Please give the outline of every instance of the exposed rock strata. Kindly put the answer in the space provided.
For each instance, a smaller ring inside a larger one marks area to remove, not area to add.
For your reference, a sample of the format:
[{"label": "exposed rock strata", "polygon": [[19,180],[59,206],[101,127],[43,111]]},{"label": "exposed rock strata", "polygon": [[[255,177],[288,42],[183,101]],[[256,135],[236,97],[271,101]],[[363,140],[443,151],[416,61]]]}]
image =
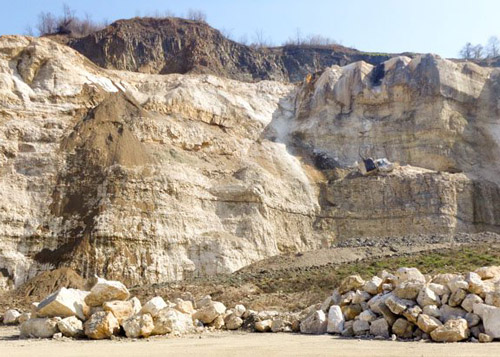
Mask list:
[{"label": "exposed rock strata", "polygon": [[[457,64],[431,56],[392,59],[379,68],[362,62],[343,67],[333,66],[300,87],[274,82],[245,83],[206,75],[154,75],[100,69],[73,50],[47,39],[6,36],[0,38],[0,285],[15,286],[40,272],[60,266],[72,267],[86,277],[98,274],[130,284],[182,279],[187,276],[232,272],[250,263],[282,252],[315,249],[346,238],[497,229],[500,215],[498,201],[498,71],[467,64]],[[350,167],[360,155],[384,156],[403,165],[388,175],[362,177]]]}]

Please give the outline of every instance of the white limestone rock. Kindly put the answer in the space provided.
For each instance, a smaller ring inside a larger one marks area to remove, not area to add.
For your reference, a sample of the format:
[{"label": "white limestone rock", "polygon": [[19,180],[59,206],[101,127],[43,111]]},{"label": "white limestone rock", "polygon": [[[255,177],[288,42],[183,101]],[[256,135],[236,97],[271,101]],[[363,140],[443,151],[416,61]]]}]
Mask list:
[{"label": "white limestone rock", "polygon": [[18,324],[21,313],[18,311],[14,309],[10,309],[6,311],[3,317],[3,323],[7,325]]},{"label": "white limestone rock", "polygon": [[385,338],[389,338],[390,336],[389,329],[389,325],[387,321],[383,318],[381,318],[371,322],[370,327],[370,334],[374,336],[377,336]]},{"label": "white limestone rock", "polygon": [[61,318],[33,318],[20,325],[20,336],[23,338],[50,338],[56,333],[58,333],[58,322]]},{"label": "white limestone rock", "polygon": [[116,300],[127,300],[130,295],[128,290],[124,284],[118,281],[114,281],[98,278],[97,282],[92,288],[89,294],[85,297],[85,301],[87,305],[92,306],[101,306],[104,302]]},{"label": "white limestone rock", "polygon": [[193,319],[198,317],[193,317],[192,319],[190,315],[181,312],[173,308],[169,308],[167,307],[159,312],[157,316],[154,319],[154,328],[152,332],[153,335],[162,335],[171,333],[178,334],[184,334],[194,330]]},{"label": "white limestone rock", "polygon": [[56,323],[59,330],[64,336],[73,338],[80,337],[84,336],[83,322],[74,316],[70,316],[60,320]]},{"label": "white limestone rock", "polygon": [[[107,339],[114,335],[117,335],[120,330],[120,326],[118,321],[115,317],[111,312],[100,311],[92,315],[84,324],[84,332],[86,336],[92,339]],[[90,299],[91,303],[96,300],[91,300]]]},{"label": "white limestone rock", "polygon": [[211,301],[198,310],[193,314],[193,319],[197,319],[206,324],[212,323],[217,317],[224,314],[227,308],[221,302]]},{"label": "white limestone rock", "polygon": [[327,332],[327,324],[328,322],[325,313],[321,310],[317,310],[304,320],[300,324],[300,332],[306,334],[323,334]]},{"label": "white limestone rock", "polygon": [[464,340],[469,337],[469,331],[466,320],[462,318],[457,319],[452,319],[448,320],[445,324],[434,329],[430,334],[432,340],[439,342],[456,342]]},{"label": "white limestone rock", "polygon": [[142,306],[141,313],[145,314],[148,313],[154,318],[158,315],[160,311],[168,307],[167,303],[166,303],[162,297],[158,296],[156,296],[151,299]]},{"label": "white limestone rock", "polygon": [[154,322],[152,317],[148,312],[143,314],[137,314],[131,317],[123,322],[123,328],[127,337],[132,338],[137,338],[142,337],[146,338],[150,336],[154,329]]},{"label": "white limestone rock", "polygon": [[343,332],[345,319],[341,310],[340,306],[336,305],[332,305],[329,310],[328,314],[327,331],[329,333],[337,333],[339,334]]}]

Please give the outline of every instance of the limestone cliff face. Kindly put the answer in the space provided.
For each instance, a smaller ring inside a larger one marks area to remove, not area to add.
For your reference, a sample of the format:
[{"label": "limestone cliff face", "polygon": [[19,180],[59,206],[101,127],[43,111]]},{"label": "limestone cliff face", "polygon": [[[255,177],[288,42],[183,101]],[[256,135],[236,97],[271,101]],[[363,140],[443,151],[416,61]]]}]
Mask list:
[{"label": "limestone cliff face", "polygon": [[[101,69],[73,50],[47,39],[5,36],[0,41],[0,288],[18,285],[39,272],[58,266],[70,266],[85,276],[97,274],[132,284],[180,279],[190,276],[234,271],[254,261],[283,252],[324,248],[334,241],[356,236],[380,236],[496,229],[500,221],[498,178],[498,88],[496,71],[467,64],[455,64],[429,55],[416,59],[396,58],[377,68],[362,62],[343,67],[332,67],[298,87],[271,81],[247,83],[205,75],[158,75]],[[360,155],[384,156],[403,165],[385,176],[362,177],[350,168]]]}]

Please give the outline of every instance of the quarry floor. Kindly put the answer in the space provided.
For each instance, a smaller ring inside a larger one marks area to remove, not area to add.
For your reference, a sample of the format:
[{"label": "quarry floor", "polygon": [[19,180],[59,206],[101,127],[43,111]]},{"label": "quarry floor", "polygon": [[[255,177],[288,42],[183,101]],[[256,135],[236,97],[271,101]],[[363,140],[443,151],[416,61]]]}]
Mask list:
[{"label": "quarry floor", "polygon": [[316,336],[293,334],[288,334],[224,332],[173,338],[158,337],[142,340],[129,340],[125,339],[93,341],[85,340],[67,340],[59,341],[46,339],[34,340],[19,340],[17,327],[0,327],[0,356],[155,356],[285,356],[396,356],[400,357],[409,356],[500,356],[500,343],[481,344],[477,343],[461,343],[443,344],[420,342],[401,342],[370,340],[344,339],[327,335]]}]

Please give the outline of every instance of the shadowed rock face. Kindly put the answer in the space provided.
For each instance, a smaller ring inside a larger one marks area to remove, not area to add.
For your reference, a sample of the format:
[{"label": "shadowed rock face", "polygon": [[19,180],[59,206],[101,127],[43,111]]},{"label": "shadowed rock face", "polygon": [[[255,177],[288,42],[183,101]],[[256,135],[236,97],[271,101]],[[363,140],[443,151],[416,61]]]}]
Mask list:
[{"label": "shadowed rock face", "polygon": [[83,38],[70,40],[68,44],[100,66],[106,68],[140,72],[165,74],[172,73],[206,73],[244,81],[252,81],[265,79],[292,82],[301,81],[309,73],[314,73],[332,65],[342,65],[361,60],[377,64],[389,59],[392,55],[372,55],[337,45],[325,47],[289,46],[274,48],[255,49],[227,39],[218,31],[204,23],[176,18],[155,19],[151,18],[136,18],[129,20],[120,20],[102,30]]},{"label": "shadowed rock face", "polygon": [[[499,230],[499,180],[498,71],[469,64],[458,64],[432,56],[394,58],[376,67],[364,62],[329,67],[297,86],[271,81],[248,83],[206,75],[160,75],[100,69],[71,48],[48,40],[3,35],[0,44],[0,288],[10,288],[43,271],[68,266],[87,278],[96,274],[123,281],[128,285],[180,279],[190,276],[234,271],[252,262],[284,252],[313,250],[350,237],[386,236]],[[393,173],[382,176],[363,177],[350,167],[361,156],[386,157],[401,164]]]}]

